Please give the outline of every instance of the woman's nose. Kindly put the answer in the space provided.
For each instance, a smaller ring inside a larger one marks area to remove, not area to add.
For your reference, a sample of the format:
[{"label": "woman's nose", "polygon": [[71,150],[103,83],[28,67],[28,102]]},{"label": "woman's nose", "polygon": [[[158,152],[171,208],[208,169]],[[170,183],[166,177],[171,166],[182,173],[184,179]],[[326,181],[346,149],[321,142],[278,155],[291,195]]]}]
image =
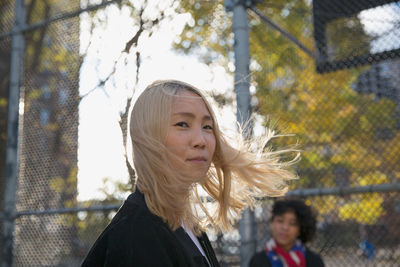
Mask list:
[{"label": "woman's nose", "polygon": [[206,139],[203,131],[201,130],[203,129],[197,129],[196,131],[195,129],[192,138],[192,142],[193,147],[198,148],[204,148],[206,143]]}]

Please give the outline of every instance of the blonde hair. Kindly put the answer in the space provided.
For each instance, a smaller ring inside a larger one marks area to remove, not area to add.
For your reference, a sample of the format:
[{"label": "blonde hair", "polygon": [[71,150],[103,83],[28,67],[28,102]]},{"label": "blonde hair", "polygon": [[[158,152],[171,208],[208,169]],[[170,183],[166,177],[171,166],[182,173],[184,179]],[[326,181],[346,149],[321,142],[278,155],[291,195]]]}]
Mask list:
[{"label": "blonde hair", "polygon": [[[133,148],[133,161],[137,176],[136,185],[137,189],[145,195],[146,204],[152,213],[160,217],[174,230],[183,224],[197,234],[205,225],[210,224],[217,229],[229,230],[235,219],[239,218],[242,210],[248,206],[254,207],[256,198],[266,196],[281,196],[287,191],[287,180],[296,178],[295,174],[285,168],[297,161],[298,153],[290,162],[280,162],[280,155],[284,153],[293,152],[293,150],[274,151],[266,151],[265,147],[268,141],[275,136],[270,130],[264,138],[253,139],[244,141],[238,133],[239,142],[238,147],[233,147],[218,127],[215,114],[205,96],[200,90],[184,82],[173,80],[155,81],[148,86],[136,101],[131,114],[130,125],[130,132]],[[216,147],[211,166],[204,181],[198,184],[215,200],[216,208],[212,213],[205,206],[206,202],[199,194],[197,190],[197,182],[181,175],[172,168],[168,159],[171,155],[163,144],[167,134],[167,125],[170,119],[171,107],[175,96],[185,90],[193,92],[202,97],[214,122],[213,130],[216,140]],[[195,207],[198,203],[206,216],[202,220]],[[252,152],[250,146],[256,143],[260,144],[257,152]]]}]

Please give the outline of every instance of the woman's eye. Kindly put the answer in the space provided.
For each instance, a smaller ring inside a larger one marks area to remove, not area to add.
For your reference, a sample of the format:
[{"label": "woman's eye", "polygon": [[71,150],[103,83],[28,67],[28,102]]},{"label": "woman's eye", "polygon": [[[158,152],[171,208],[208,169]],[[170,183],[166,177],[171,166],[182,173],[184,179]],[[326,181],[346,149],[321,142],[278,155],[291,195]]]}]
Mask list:
[{"label": "woman's eye", "polygon": [[179,122],[174,125],[175,126],[184,127],[188,127],[188,124],[185,122]]},{"label": "woman's eye", "polygon": [[212,130],[214,128],[210,125],[206,125],[202,128],[209,130]]}]

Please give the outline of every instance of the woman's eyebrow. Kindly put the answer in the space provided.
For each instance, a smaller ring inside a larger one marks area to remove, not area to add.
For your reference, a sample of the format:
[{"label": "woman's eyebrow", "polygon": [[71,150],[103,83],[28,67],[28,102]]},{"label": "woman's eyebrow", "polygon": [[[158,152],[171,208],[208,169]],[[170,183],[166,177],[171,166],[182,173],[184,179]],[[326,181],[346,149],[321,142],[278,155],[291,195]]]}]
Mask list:
[{"label": "woman's eyebrow", "polygon": [[188,112],[178,112],[171,114],[174,116],[182,116],[194,118],[196,116],[192,113]]},{"label": "woman's eyebrow", "polygon": [[207,120],[212,121],[213,121],[212,117],[210,115],[206,115],[203,117],[203,121],[209,121]]},{"label": "woman's eyebrow", "polygon": [[[193,118],[197,117],[192,113],[188,112],[175,112],[177,113],[173,113],[172,116],[181,116]],[[207,120],[213,121],[212,117],[210,115],[206,115],[202,117],[203,121],[209,121]]]}]

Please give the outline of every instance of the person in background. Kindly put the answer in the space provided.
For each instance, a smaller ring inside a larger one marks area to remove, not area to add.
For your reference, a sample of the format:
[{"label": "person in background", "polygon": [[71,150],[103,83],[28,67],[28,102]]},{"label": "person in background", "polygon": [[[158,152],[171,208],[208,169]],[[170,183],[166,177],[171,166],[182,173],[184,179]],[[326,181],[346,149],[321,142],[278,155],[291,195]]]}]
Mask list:
[{"label": "person in background", "polygon": [[[279,196],[287,191],[287,180],[296,178],[296,174],[285,168],[298,160],[298,152],[286,150],[273,152],[266,149],[265,143],[275,135],[269,131],[267,136],[258,140],[262,143],[257,152],[250,148],[250,144],[254,145],[257,139],[240,142],[234,147],[221,131],[216,120],[212,107],[200,90],[184,82],[173,80],[155,81],[147,87],[134,104],[130,118],[130,133],[133,151],[133,160],[136,177],[132,182],[135,186],[134,192],[129,196],[107,227],[100,235],[83,261],[82,266],[175,266],[219,266],[218,261],[205,231],[210,225],[217,230],[229,230],[244,208],[252,206],[259,196]],[[213,201],[215,209],[208,209],[207,199],[197,191],[200,187]],[[290,162],[281,162],[279,158],[280,154],[293,153],[294,157]]]},{"label": "person in background", "polygon": [[321,267],[325,266],[321,257],[304,245],[312,239],[316,231],[316,216],[312,208],[299,199],[282,199],[275,202],[272,209],[272,215],[270,225],[272,239],[268,240],[263,251],[258,252],[253,255],[250,262],[250,267],[281,267],[285,266],[290,267]]}]

